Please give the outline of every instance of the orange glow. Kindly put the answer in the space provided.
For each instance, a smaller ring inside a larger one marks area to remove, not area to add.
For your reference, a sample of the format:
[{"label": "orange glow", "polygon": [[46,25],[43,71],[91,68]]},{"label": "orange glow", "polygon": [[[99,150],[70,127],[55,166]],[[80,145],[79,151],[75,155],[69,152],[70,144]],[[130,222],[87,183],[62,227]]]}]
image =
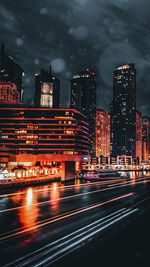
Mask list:
[{"label": "orange glow", "polygon": [[10,82],[0,82],[0,103],[12,103],[14,104],[18,102],[19,104],[20,96],[20,95],[15,84]]},{"label": "orange glow", "polygon": [[22,204],[23,206],[19,211],[20,222],[22,223],[23,227],[28,228],[35,225],[38,215],[38,208],[36,204],[37,204],[36,194],[33,194],[33,190],[32,188],[28,188],[26,191],[25,195],[23,199],[23,203]]},{"label": "orange glow", "polygon": [[96,113],[96,156],[99,157],[99,156],[108,157],[109,159],[110,155],[110,115],[107,115],[105,111],[101,110],[97,110]]},{"label": "orange glow", "polygon": [[149,143],[150,127],[150,119],[148,118],[143,118],[142,136],[142,160],[144,161],[148,161],[149,159]]},{"label": "orange glow", "polygon": [[140,162],[141,162],[142,158],[142,117],[140,112],[138,110],[136,113],[136,157],[138,157]]},{"label": "orange glow", "polygon": [[134,186],[136,182],[136,176],[135,172],[132,172],[131,182]]},{"label": "orange glow", "polygon": [[117,68],[118,70],[127,69],[131,66],[128,65],[125,65]]},{"label": "orange glow", "polygon": [[54,183],[52,186],[52,190],[50,192],[50,200],[52,201],[51,204],[51,208],[53,209],[57,209],[58,207],[59,199],[60,195],[59,191],[59,187],[57,183]]},{"label": "orange glow", "polygon": [[[32,110],[36,110],[40,111],[43,109],[39,108],[15,108],[0,108],[3,112],[3,118],[1,118],[1,125],[2,131],[0,134],[0,138],[5,146],[5,149],[1,149],[1,158],[3,155],[4,163],[6,159],[10,162],[18,162],[22,157],[22,161],[27,161],[33,163],[37,161],[41,161],[39,157],[47,158],[52,154],[71,154],[75,155],[84,153],[83,154],[87,155],[89,150],[88,131],[87,123],[84,119],[84,115],[76,111],[71,113],[72,109],[61,109],[62,115],[66,113],[64,111],[70,114],[71,118],[69,121],[67,116],[65,120],[58,121],[54,118],[61,113],[59,109],[50,109],[44,108],[44,111],[48,113],[44,118],[41,111],[37,115],[33,114]],[[4,110],[6,110],[10,113],[10,117],[5,116]],[[76,141],[80,142],[80,146],[76,146]],[[53,118],[49,117],[49,112],[52,112],[52,116]],[[80,117],[73,116],[77,113]],[[19,177],[21,177],[19,173]]]},{"label": "orange glow", "polygon": [[79,192],[81,187],[80,181],[81,180],[77,179],[75,181],[76,188],[75,186],[75,191],[78,193]]},{"label": "orange glow", "polygon": [[42,222],[37,225],[34,225],[25,229],[19,231],[5,236],[1,238],[0,239],[1,240],[8,239],[8,238],[22,234],[26,232],[33,231],[36,229],[37,229],[46,225],[51,224],[64,219],[74,216],[78,214],[84,213],[85,212],[99,207],[115,201],[128,197],[133,195],[133,193],[129,193],[129,194],[122,195],[108,200],[103,202],[99,202],[94,204],[92,204],[81,209],[77,209],[70,212],[65,213],[60,215],[61,216],[50,218],[52,219],[46,220]]}]

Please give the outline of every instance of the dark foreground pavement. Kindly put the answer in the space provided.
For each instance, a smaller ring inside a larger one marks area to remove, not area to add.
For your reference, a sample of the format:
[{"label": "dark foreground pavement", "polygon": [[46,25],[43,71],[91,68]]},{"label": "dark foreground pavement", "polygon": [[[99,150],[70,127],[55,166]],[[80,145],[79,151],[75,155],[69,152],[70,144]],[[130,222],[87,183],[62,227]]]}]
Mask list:
[{"label": "dark foreground pavement", "polygon": [[128,222],[117,225],[110,230],[112,231],[106,231],[100,236],[96,238],[93,242],[89,242],[88,246],[84,245],[80,251],[76,251],[76,253],[67,258],[65,258],[54,264],[53,266],[64,267],[94,266],[126,266],[130,267],[131,266],[150,267],[150,199],[147,203],[148,208],[143,208],[140,215],[131,219],[133,220],[128,220]]},{"label": "dark foreground pavement", "polygon": [[150,188],[150,178],[141,178],[130,181],[115,181],[81,184],[79,183],[65,186],[55,183],[51,185],[20,190],[13,193],[1,193],[0,198],[0,266],[5,267],[42,267],[51,266],[56,267],[93,266],[150,266],[150,262],[149,258],[150,254]]}]

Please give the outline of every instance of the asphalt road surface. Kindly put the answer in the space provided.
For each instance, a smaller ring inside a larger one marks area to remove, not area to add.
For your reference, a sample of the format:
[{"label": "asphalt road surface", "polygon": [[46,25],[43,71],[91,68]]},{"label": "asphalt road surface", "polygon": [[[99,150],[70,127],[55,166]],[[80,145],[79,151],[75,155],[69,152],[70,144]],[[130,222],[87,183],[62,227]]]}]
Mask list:
[{"label": "asphalt road surface", "polygon": [[[129,180],[121,179],[105,181],[82,183],[78,180],[73,184],[69,184],[53,183],[48,185],[32,187],[11,192],[0,192],[0,266],[61,266],[125,266],[150,266],[149,256],[150,238],[150,177],[140,178]],[[146,242],[149,242],[148,246]]]}]

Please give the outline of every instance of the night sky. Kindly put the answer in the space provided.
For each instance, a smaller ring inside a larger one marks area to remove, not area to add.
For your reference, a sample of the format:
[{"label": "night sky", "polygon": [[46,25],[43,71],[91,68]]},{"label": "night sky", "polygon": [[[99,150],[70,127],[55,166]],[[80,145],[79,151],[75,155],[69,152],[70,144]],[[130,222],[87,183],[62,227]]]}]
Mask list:
[{"label": "night sky", "polygon": [[97,79],[97,107],[105,109],[109,112],[109,107],[112,97],[112,76],[113,68],[135,61],[137,72],[137,108],[145,115],[150,116],[150,17],[149,13],[150,9],[150,0],[24,0],[0,0],[0,43],[4,40],[7,53],[13,56],[19,64],[23,67],[25,72],[24,83],[24,103],[33,104],[34,84],[34,74],[39,72],[41,67],[48,69],[51,62],[54,75],[61,80],[61,104],[65,105],[69,103],[69,80],[72,76],[72,74],[78,72],[87,67],[91,67],[96,71]]}]

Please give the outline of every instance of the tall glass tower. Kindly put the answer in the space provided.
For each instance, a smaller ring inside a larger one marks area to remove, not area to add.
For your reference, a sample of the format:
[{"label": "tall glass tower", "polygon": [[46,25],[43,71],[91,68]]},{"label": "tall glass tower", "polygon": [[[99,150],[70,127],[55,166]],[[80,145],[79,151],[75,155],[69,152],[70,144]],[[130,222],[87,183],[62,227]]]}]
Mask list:
[{"label": "tall glass tower", "polygon": [[10,56],[9,56],[5,53],[4,44],[2,44],[0,55],[0,82],[5,83],[12,83],[16,88],[19,94],[19,98],[20,102],[23,102],[23,79],[24,71],[20,65],[16,63],[14,59]]},{"label": "tall glass tower", "polygon": [[83,113],[88,119],[89,126],[90,144],[90,150],[91,156],[95,157],[96,151],[96,86],[95,73],[90,70],[91,69],[87,69],[77,74],[73,75],[73,79],[70,82],[70,105],[71,107],[76,109]]},{"label": "tall glass tower", "polygon": [[59,107],[60,95],[60,81],[53,76],[51,70],[51,66],[49,71],[46,71],[42,69],[41,70],[40,74],[36,74],[35,77],[35,86],[34,101],[34,105],[38,107],[42,107],[57,108]]},{"label": "tall glass tower", "polygon": [[136,71],[134,63],[122,66],[114,70],[113,75],[113,101],[111,107],[111,156],[115,157],[118,156],[123,156],[121,155],[136,157]]}]

